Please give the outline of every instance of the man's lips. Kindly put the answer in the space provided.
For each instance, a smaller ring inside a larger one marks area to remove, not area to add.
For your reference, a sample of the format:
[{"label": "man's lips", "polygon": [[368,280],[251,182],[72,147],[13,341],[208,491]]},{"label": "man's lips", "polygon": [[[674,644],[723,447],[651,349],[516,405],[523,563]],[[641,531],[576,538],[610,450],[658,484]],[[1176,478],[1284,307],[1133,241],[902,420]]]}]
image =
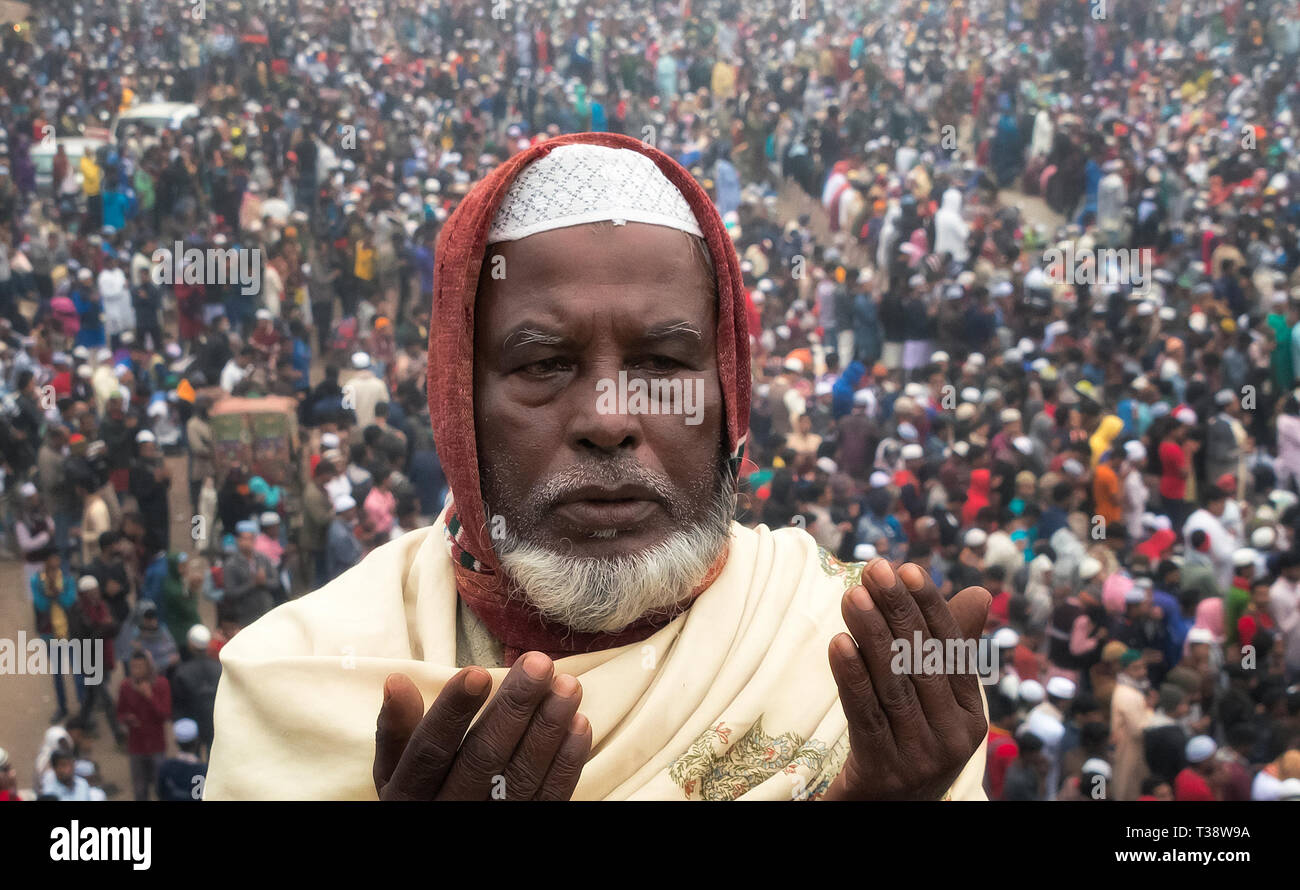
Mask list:
[{"label": "man's lips", "polygon": [[641,486],[626,485],[609,488],[591,486],[576,490],[565,497],[554,509],[556,518],[577,530],[588,531],[624,530],[639,525],[651,517],[660,507],[659,499],[654,492]]}]

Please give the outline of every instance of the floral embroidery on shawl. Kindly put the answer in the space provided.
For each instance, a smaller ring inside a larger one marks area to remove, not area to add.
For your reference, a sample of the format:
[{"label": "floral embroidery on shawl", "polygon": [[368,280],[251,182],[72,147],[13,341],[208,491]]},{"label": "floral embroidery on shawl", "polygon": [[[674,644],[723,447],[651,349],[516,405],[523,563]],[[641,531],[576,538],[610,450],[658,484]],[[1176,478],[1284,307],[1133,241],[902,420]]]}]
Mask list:
[{"label": "floral embroidery on shawl", "polygon": [[860,562],[844,563],[839,560],[823,547],[818,547],[818,556],[821,568],[828,577],[841,577],[845,592],[861,583],[861,576],[865,563]]},{"label": "floral embroidery on shawl", "polygon": [[[719,800],[734,800],[781,771],[791,778],[791,799],[804,799],[820,795],[838,772],[848,751],[847,739],[831,748],[816,739],[805,740],[793,731],[769,737],[764,731],[761,717],[728,749],[733,730],[722,721],[700,735],[669,769],[669,777],[681,787],[688,799]],[[816,780],[811,784],[797,772],[802,765]]]}]

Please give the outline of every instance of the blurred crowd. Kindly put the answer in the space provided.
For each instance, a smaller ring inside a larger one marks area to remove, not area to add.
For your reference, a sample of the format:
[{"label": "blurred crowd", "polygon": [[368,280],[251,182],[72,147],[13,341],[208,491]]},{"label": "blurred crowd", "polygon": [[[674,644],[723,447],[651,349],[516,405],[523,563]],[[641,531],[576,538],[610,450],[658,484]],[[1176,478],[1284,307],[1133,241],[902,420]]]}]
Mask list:
[{"label": "blurred crowd", "polygon": [[[517,150],[561,133],[595,130],[634,134],[676,157],[711,194],[736,245],[747,285],[755,387],[738,522],[806,528],[832,561],[916,561],[950,594],[977,584],[994,594],[986,638],[1002,655],[989,685],[988,795],[995,799],[1271,799],[1300,797],[1300,195],[1300,4],[1233,0],[953,0],[628,2],[50,0],[4,28],[0,93],[0,514],[11,559],[22,564],[25,630],[51,640],[102,639],[112,675],[104,685],[58,671],[51,727],[6,724],[4,734],[46,735],[36,763],[16,763],[0,748],[0,801],[22,789],[59,800],[109,796],[92,753],[100,715],[128,758],[136,798],[198,799],[223,642],[276,604],[320,586],[377,546],[438,516],[446,489],[427,417],[425,365],[439,228],[475,181]],[[283,407],[269,453],[228,447],[220,422],[242,398]],[[255,264],[257,287],[170,256],[177,246]]]}]

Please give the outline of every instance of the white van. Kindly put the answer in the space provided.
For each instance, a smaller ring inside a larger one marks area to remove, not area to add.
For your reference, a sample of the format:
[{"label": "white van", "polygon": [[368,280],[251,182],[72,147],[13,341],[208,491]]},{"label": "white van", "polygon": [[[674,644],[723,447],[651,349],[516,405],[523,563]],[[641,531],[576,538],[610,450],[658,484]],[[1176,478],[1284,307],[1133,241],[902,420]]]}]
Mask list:
[{"label": "white van", "polygon": [[37,141],[32,147],[30,152],[36,175],[36,186],[38,194],[48,195],[53,193],[53,164],[57,145],[62,145],[68,158],[70,168],[78,183],[81,183],[80,161],[84,154],[94,155],[107,142],[101,139],[82,137],[63,137],[51,142]]},{"label": "white van", "polygon": [[185,121],[201,114],[198,106],[192,103],[162,102],[136,105],[121,113],[112,125],[112,137],[114,142],[122,142],[128,127],[133,127],[138,135],[146,142],[156,140],[163,130],[179,128]]}]

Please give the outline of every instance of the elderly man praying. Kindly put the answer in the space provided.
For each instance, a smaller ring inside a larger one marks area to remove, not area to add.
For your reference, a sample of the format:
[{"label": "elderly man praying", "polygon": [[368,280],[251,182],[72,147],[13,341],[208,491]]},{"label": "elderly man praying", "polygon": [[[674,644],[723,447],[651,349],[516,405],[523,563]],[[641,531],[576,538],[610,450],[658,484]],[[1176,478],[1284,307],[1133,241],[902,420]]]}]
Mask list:
[{"label": "elderly man praying", "polygon": [[[435,523],[382,546],[323,588],[270,612],[226,644],[206,797],[213,799],[981,799],[986,722],[979,680],[972,672],[897,673],[890,667],[893,640],[960,641],[979,636],[990,594],[970,587],[946,603],[917,565],[839,564],[802,529],[748,529],[732,521],[749,414],[750,362],[741,272],[723,223],[704,190],[673,159],[631,138],[603,133],[560,136],[524,150],[497,168],[458,205],[439,238],[428,370],[429,414],[452,496]],[[646,382],[636,400],[598,397],[621,375]],[[691,416],[677,393],[699,393]]]}]

